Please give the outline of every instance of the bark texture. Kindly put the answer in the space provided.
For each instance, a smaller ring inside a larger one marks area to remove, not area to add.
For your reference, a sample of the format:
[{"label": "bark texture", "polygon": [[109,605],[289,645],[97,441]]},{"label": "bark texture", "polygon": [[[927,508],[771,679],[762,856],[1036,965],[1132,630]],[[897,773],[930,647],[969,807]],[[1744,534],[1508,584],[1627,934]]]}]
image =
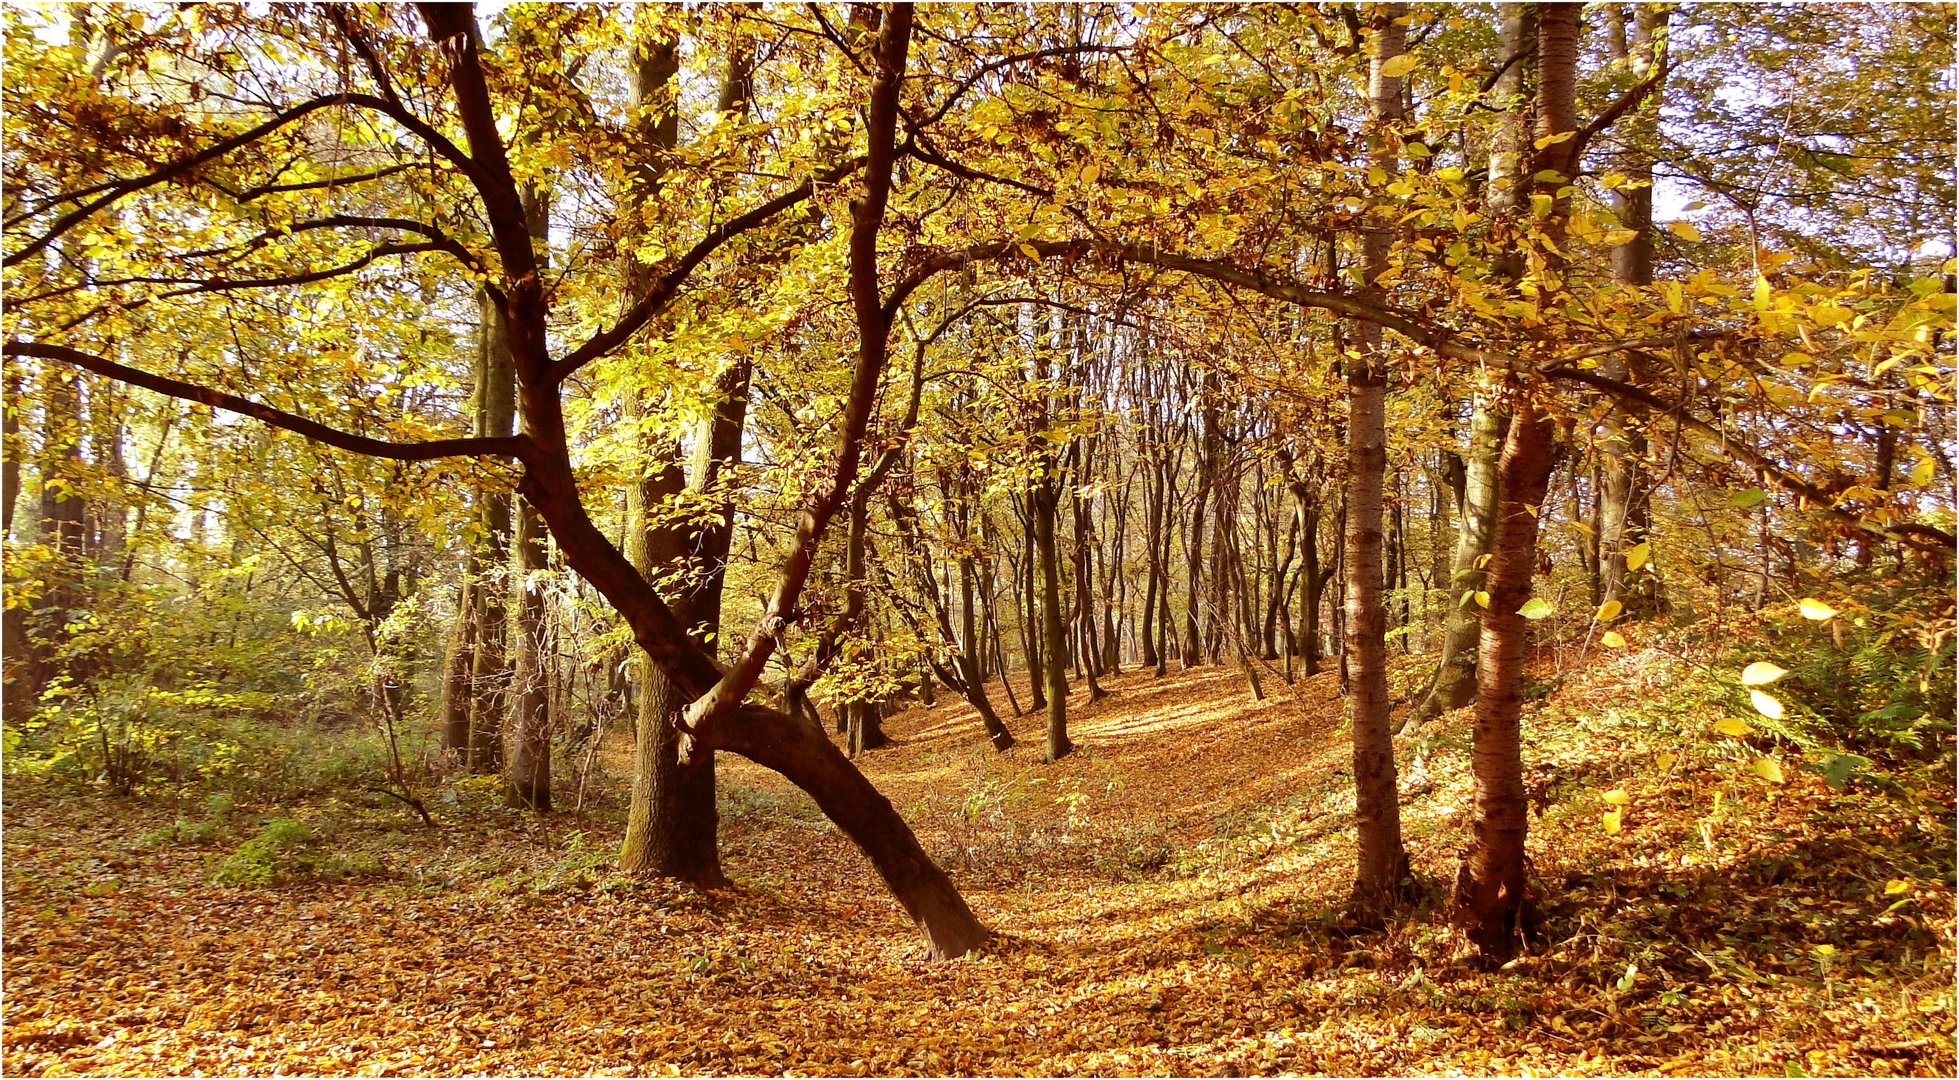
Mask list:
[{"label": "bark texture", "polygon": [[[1350,721],[1352,730],[1358,860],[1353,893],[1353,913],[1363,924],[1380,922],[1404,893],[1409,864],[1401,835],[1386,666],[1386,613],[1383,601],[1382,540],[1386,375],[1382,330],[1366,323],[1358,333],[1361,356],[1348,360],[1349,418],[1346,621],[1345,652],[1351,663]],[[1377,126],[1369,159],[1385,168],[1395,164],[1388,127],[1401,117],[1402,79],[1383,74],[1384,64],[1405,52],[1405,4],[1376,4],[1371,13],[1375,45],[1371,81],[1372,113]],[[1362,237],[1362,267],[1367,295],[1377,300],[1384,294],[1376,279],[1388,269],[1389,230],[1375,225]]]}]

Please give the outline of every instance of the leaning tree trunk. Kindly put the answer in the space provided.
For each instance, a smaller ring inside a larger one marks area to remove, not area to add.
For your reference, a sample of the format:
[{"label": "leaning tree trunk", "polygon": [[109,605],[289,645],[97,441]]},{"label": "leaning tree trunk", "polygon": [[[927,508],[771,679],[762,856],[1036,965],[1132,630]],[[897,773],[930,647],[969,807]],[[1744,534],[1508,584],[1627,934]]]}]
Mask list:
[{"label": "leaning tree trunk", "polygon": [[[675,614],[593,522],[580,499],[558,386],[547,346],[546,293],[520,219],[513,221],[516,189],[483,70],[480,38],[467,5],[428,4],[419,8],[451,71],[450,84],[477,169],[474,175],[503,263],[505,302],[518,369],[524,436],[522,494],[537,506],[570,566],[605,597],[624,619],[640,649],[692,700],[694,752],[729,749],[780,773],[803,790],[866,852],[891,890],[919,925],[933,957],[961,956],[985,941],[988,935],[941,869],[924,852],[904,820],[819,729],[781,711],[740,703],[735,693],[767,657],[767,643],[751,639],[743,661],[726,673],[687,634]],[[847,409],[834,481],[804,513],[769,616],[774,627],[796,600],[812,552],[856,470],[861,439],[890,332],[876,297],[876,243],[893,172],[898,100],[912,24],[912,9],[896,3],[883,8],[866,126],[871,134],[861,198],[853,201],[851,277],[859,329],[859,368]]]},{"label": "leaning tree trunk", "polygon": [[[1379,924],[1405,894],[1409,865],[1401,834],[1396,773],[1389,721],[1382,558],[1386,375],[1381,327],[1365,323],[1359,330],[1360,355],[1347,361],[1350,406],[1349,433],[1345,656],[1351,664],[1349,701],[1357,807],[1358,862],[1352,901],[1354,916],[1364,924]],[[1401,115],[1402,79],[1384,73],[1386,63],[1405,52],[1404,4],[1379,4],[1373,9],[1374,49],[1371,83],[1374,118],[1379,125],[1394,124]],[[1371,226],[1362,237],[1362,272],[1370,299],[1378,300],[1382,291],[1376,280],[1388,269],[1389,230]],[[1384,132],[1377,132],[1370,158],[1378,168],[1392,167],[1395,159]]]}]

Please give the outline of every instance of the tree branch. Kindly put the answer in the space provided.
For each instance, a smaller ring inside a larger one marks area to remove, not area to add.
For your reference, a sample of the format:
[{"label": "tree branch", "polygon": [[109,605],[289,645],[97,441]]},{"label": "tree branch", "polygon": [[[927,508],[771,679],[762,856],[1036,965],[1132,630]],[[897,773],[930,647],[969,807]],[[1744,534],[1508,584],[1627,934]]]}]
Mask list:
[{"label": "tree branch", "polygon": [[855,158],[823,172],[792,189],[713,229],[668,268],[620,320],[550,366],[544,384],[555,386],[586,365],[616,349],[652,319],[668,307],[696,268],[729,240],[761,226],[779,214],[811,197],[817,184],[833,183],[863,166],[865,158]]},{"label": "tree branch", "polygon": [[271,425],[333,447],[368,456],[407,461],[422,461],[453,457],[493,457],[525,459],[530,444],[521,437],[454,438],[419,442],[394,442],[353,434],[220,390],[138,370],[85,351],[59,345],[36,342],[8,342],[0,347],[0,353],[65,362],[102,376],[168,396],[255,418]]},{"label": "tree branch", "polygon": [[[0,266],[14,266],[35,254],[97,212],[131,194],[185,175],[197,167],[260,139],[321,109],[354,102],[356,95],[338,94],[316,97],[284,111],[242,133],[220,141],[143,176],[130,179],[104,182],[57,198],[54,203],[81,199],[99,192],[103,194],[58,218],[46,232],[0,260]],[[21,218],[8,221],[9,226],[17,224]]]},{"label": "tree branch", "polygon": [[1834,498],[1829,492],[1809,482],[1752,447],[1737,441],[1733,436],[1692,415],[1682,403],[1669,401],[1643,388],[1600,375],[1596,371],[1574,368],[1560,361],[1539,370],[1544,377],[1592,387],[1625,402],[1668,415],[1685,428],[1715,441],[1726,453],[1763,473],[1785,491],[1802,497],[1846,526],[1865,534],[1898,542],[1921,550],[1949,553],[1959,541],[1945,531],[1919,523],[1906,523],[1884,527],[1874,525],[1834,505]]},{"label": "tree branch", "polygon": [[899,102],[915,12],[908,3],[885,4],[875,50],[876,70],[866,110],[868,149],[862,189],[851,205],[852,226],[849,238],[849,285],[858,340],[858,357],[841,429],[834,473],[801,515],[773,594],[734,666],[705,694],[688,706],[683,727],[703,733],[736,708],[761,676],[796,605],[826,528],[849,494],[860,465],[864,435],[875,406],[876,392],[888,356],[891,317],[881,298],[877,243],[893,182]]}]

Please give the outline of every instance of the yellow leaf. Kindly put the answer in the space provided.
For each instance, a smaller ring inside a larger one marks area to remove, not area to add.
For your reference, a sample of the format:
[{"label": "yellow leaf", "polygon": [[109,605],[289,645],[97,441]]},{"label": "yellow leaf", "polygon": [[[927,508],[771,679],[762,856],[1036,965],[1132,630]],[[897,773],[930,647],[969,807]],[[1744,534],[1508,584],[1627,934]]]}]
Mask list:
[{"label": "yellow leaf", "polygon": [[1577,135],[1575,130],[1556,133],[1534,139],[1534,148],[1541,149],[1568,141]]},{"label": "yellow leaf", "polygon": [[1639,234],[1637,230],[1624,228],[1607,230],[1603,235],[1602,240],[1605,245],[1611,247],[1622,246],[1635,240]]},{"label": "yellow leaf", "polygon": [[1785,708],[1779,700],[1758,689],[1750,689],[1750,697],[1751,703],[1758,712],[1771,719],[1782,719],[1785,713]]},{"label": "yellow leaf", "polygon": [[1626,564],[1628,572],[1635,572],[1646,565],[1650,556],[1650,542],[1641,541],[1626,552]]},{"label": "yellow leaf", "polygon": [[1677,755],[1671,751],[1664,751],[1656,756],[1655,763],[1661,771],[1666,771],[1671,770],[1674,764],[1677,759]]},{"label": "yellow leaf", "polygon": [[1769,782],[1779,784],[1784,781],[1784,774],[1778,762],[1771,758],[1763,757],[1755,760],[1752,767],[1756,774]]},{"label": "yellow leaf", "polygon": [[1921,458],[1913,468],[1909,476],[1910,484],[1915,487],[1924,487],[1933,480],[1935,473],[1935,461],[1931,456]]},{"label": "yellow leaf", "polygon": [[1689,222],[1676,220],[1667,223],[1666,227],[1668,231],[1684,240],[1691,242],[1697,242],[1702,238],[1699,230]]},{"label": "yellow leaf", "polygon": [[1383,77],[1392,78],[1400,78],[1412,72],[1418,65],[1418,58],[1412,54],[1403,54],[1387,59],[1381,64],[1380,73]]},{"label": "yellow leaf", "polygon": [[1715,721],[1712,726],[1714,730],[1722,734],[1737,737],[1743,737],[1752,733],[1753,729],[1746,723],[1736,718],[1728,717]]},{"label": "yellow leaf", "polygon": [[1822,601],[1812,598],[1803,598],[1798,601],[1798,605],[1801,615],[1806,619],[1814,621],[1825,621],[1837,615],[1837,610]]},{"label": "yellow leaf", "polygon": [[1600,641],[1603,646],[1616,649],[1627,647],[1627,641],[1622,635],[1615,631],[1607,630],[1601,636]]},{"label": "yellow leaf", "polygon": [[1611,600],[1600,606],[1595,616],[1595,622],[1602,623],[1609,622],[1617,617],[1623,610],[1623,604],[1617,600]]},{"label": "yellow leaf", "polygon": [[1031,259],[1039,259],[1041,256],[1039,250],[1029,243],[1022,243],[1017,246],[1021,252]]},{"label": "yellow leaf", "polygon": [[1820,327],[1832,327],[1850,320],[1855,314],[1852,310],[1832,302],[1824,301],[1811,309],[1811,316]]},{"label": "yellow leaf", "polygon": [[1616,835],[1621,831],[1623,810],[1617,806],[1610,810],[1603,813],[1602,822],[1607,835]]},{"label": "yellow leaf", "polygon": [[1094,185],[1101,175],[1101,167],[1097,164],[1091,163],[1081,169],[1080,180],[1083,185]]},{"label": "yellow leaf", "polygon": [[1630,795],[1622,788],[1617,788],[1606,791],[1601,795],[1603,801],[1612,806],[1624,806],[1630,802]]},{"label": "yellow leaf", "polygon": [[1748,665],[1742,672],[1741,681],[1743,686],[1752,687],[1772,684],[1788,674],[1787,670],[1767,661],[1757,661]]},{"label": "yellow leaf", "polygon": [[1474,599],[1479,606],[1487,608],[1491,601],[1490,594],[1486,591],[1477,591],[1474,595]]},{"label": "yellow leaf", "polygon": [[1893,879],[1887,882],[1884,892],[1886,896],[1900,894],[1908,889],[1910,884],[1909,881],[1902,879]]}]

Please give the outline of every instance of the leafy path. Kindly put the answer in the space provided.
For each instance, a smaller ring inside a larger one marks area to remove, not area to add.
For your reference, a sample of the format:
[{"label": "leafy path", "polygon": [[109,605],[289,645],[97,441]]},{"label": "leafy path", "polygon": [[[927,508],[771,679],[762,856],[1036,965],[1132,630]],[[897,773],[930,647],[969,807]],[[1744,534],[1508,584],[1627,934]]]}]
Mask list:
[{"label": "leafy path", "polygon": [[[1076,705],[1078,754],[1054,768],[1037,763],[1038,718],[1012,721],[1023,746],[995,756],[963,702],[912,711],[887,723],[899,745],[867,756],[866,768],[949,866],[1000,941],[978,959],[932,966],[861,858],[784,783],[741,762],[725,766],[724,859],[740,887],[708,896],[609,875],[602,858],[618,834],[616,807],[551,820],[409,828],[390,813],[341,805],[294,810],[366,877],[252,889],[209,885],[206,868],[253,833],[262,817],[235,810],[202,842],[154,843],[179,811],[161,803],[68,796],[11,784],[6,794],[4,1066],[8,1073],[1162,1073],[1852,1073],[1953,1075],[1952,790],[1836,795],[1807,773],[1775,786],[1738,771],[1719,746],[1614,712],[1648,658],[1630,658],[1572,682],[1529,722],[1542,808],[1532,827],[1535,873],[1546,893],[1546,941],[1502,973],[1474,970],[1434,902],[1453,867],[1468,803],[1466,715],[1432,725],[1402,747],[1407,834],[1431,901],[1387,934],[1351,936],[1338,921],[1349,863],[1351,798],[1338,700],[1327,676],[1254,707],[1233,671],[1111,678],[1106,702]],[[1600,827],[1606,790],[1629,793],[1620,833]]]}]

